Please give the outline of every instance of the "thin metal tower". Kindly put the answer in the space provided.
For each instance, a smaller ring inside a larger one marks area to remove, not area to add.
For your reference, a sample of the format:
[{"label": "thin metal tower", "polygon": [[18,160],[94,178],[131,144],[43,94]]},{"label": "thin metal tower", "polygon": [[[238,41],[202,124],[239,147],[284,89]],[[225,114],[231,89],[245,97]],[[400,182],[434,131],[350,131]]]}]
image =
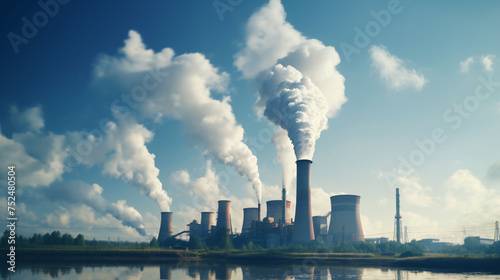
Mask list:
[{"label": "thin metal tower", "polygon": [[401,235],[402,231],[401,224],[400,205],[400,201],[399,188],[396,188],[396,206],[395,225],[395,238],[398,243],[401,243]]},{"label": "thin metal tower", "polygon": [[496,242],[500,241],[500,234],[499,227],[499,223],[497,220],[495,223],[495,230],[494,241]]}]

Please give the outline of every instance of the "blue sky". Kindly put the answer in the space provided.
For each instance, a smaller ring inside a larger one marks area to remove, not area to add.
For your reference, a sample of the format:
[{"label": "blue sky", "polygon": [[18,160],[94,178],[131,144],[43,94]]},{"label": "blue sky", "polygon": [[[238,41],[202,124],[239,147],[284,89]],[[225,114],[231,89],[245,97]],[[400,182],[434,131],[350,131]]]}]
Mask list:
[{"label": "blue sky", "polygon": [[[344,193],[360,195],[363,226],[367,237],[392,236],[395,186],[401,188],[403,219],[410,238],[439,238],[446,241],[461,242],[464,227],[468,234],[491,238],[500,208],[500,156],[498,152],[500,109],[498,69],[500,40],[495,31],[500,22],[498,16],[499,2],[488,1],[481,4],[425,1],[300,2],[233,1],[231,7],[223,0],[211,2],[176,1],[127,4],[115,1],[89,3],[48,1],[52,14],[33,31],[24,23],[43,20],[43,8],[37,3],[2,3],[2,56],[0,90],[0,161],[3,165],[16,164],[18,172],[18,211],[21,234],[59,230],[101,239],[144,240],[158,232],[160,205],[174,212],[175,231],[182,231],[189,221],[200,218],[199,211],[216,210],[217,199],[231,199],[234,224],[239,228],[243,208],[255,206],[258,200],[252,187],[261,188],[263,201],[279,198],[282,181],[281,159],[271,138],[275,126],[255,106],[263,80],[279,64],[292,67],[287,73],[312,80],[312,84],[300,82],[318,104],[310,113],[328,122],[328,129],[312,122],[313,132],[320,132],[312,159],[313,215],[324,215],[330,209],[328,195]],[[157,86],[152,86],[143,100],[133,99],[128,106],[123,98],[131,97],[136,86],[155,84],[154,71],[168,73]],[[310,58],[300,62],[294,54],[303,54],[310,49]],[[79,149],[80,164],[74,164],[71,154]],[[102,141],[97,140],[85,132],[102,132]],[[263,40],[253,50],[250,39],[259,37]],[[288,194],[294,199],[293,177],[291,181]],[[293,173],[293,159],[284,166]],[[242,65],[236,62],[238,57],[249,58]],[[265,24],[252,26],[250,18]],[[89,142],[92,147],[88,154],[83,150]],[[23,36],[24,42],[15,41],[13,36]],[[313,69],[327,69],[323,83],[322,72]],[[6,189],[0,192],[5,205]],[[313,49],[321,53],[315,61]]]}]

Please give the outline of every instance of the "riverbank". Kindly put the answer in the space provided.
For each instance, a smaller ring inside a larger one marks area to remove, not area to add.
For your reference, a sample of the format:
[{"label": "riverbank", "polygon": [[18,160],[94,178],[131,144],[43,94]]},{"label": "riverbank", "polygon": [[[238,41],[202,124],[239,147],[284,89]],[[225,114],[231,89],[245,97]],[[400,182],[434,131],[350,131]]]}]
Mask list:
[{"label": "riverbank", "polygon": [[431,255],[405,258],[389,257],[370,254],[324,253],[295,253],[260,251],[253,252],[241,251],[190,251],[180,250],[146,249],[142,250],[138,249],[19,249],[17,253],[19,261],[30,263],[74,262],[83,263],[135,263],[139,262],[150,263],[177,262],[198,262],[203,261],[242,264],[282,264],[315,265],[381,267],[394,267],[414,269],[451,270],[455,271],[484,272],[500,273],[500,256],[467,256]]}]

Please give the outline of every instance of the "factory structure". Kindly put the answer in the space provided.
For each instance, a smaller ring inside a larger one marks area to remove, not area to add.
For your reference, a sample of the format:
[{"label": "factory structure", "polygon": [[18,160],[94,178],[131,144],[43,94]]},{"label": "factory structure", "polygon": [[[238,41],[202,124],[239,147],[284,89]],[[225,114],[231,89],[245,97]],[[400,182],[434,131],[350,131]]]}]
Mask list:
[{"label": "factory structure", "polygon": [[[323,216],[312,216],[311,186],[310,179],[312,160],[297,160],[297,174],[295,218],[293,220],[290,209],[292,202],[286,199],[286,191],[283,187],[281,199],[266,201],[267,211],[265,217],[261,218],[261,207],[260,202],[257,207],[243,208],[243,221],[240,235],[246,235],[253,243],[265,248],[270,248],[294,244],[304,244],[316,240],[320,242],[333,244],[357,241],[365,241],[360,218],[360,196],[354,195],[336,195],[330,197],[331,211]],[[162,212],[160,229],[158,239],[160,243],[169,238],[175,237],[183,233],[188,233],[190,237],[197,236],[203,240],[218,231],[223,229],[234,235],[231,218],[230,201],[226,200],[219,200],[217,212],[201,212],[201,222],[195,220],[188,224],[188,231],[173,235],[172,212]],[[329,226],[327,222],[327,217],[331,215]]]}]

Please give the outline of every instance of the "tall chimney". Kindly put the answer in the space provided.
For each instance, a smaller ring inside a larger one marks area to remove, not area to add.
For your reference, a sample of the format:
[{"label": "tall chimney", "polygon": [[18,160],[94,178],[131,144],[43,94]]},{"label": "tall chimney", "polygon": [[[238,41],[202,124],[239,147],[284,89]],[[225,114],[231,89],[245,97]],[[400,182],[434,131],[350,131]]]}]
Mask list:
[{"label": "tall chimney", "polygon": [[310,172],[310,168],[313,161],[304,159],[296,161],[297,167],[297,182],[296,205],[295,221],[292,238],[292,242],[299,243],[305,243],[314,240],[314,234],[312,218],[311,201]]},{"label": "tall chimney", "polygon": [[243,209],[244,213],[243,220],[242,233],[249,232],[247,231],[251,230],[251,223],[252,221],[256,221],[258,218],[258,210],[260,209],[253,207],[255,208],[245,208]]},{"label": "tall chimney", "polygon": [[224,228],[225,228],[231,232],[230,208],[230,201],[228,200],[221,200],[219,201],[218,202],[218,208],[217,225],[217,229]]},{"label": "tall chimney", "polygon": [[258,221],[260,222],[261,220],[261,204],[259,201],[258,205],[258,209],[257,220]]},{"label": "tall chimney", "polygon": [[173,233],[172,218],[173,212],[161,212],[161,220],[160,229],[158,237],[158,241],[161,242],[166,240],[171,237]]},{"label": "tall chimney", "polygon": [[400,201],[399,188],[396,188],[396,214],[395,218],[396,224],[396,241],[399,243],[401,243],[401,224],[400,205]]},{"label": "tall chimney", "polygon": [[213,212],[202,212],[201,215],[201,232],[202,236],[205,236],[209,234],[211,229],[211,227],[216,225],[216,220],[215,213]]},{"label": "tall chimney", "polygon": [[330,227],[328,231],[329,239],[334,243],[340,242],[365,241],[361,223],[359,206],[360,200],[360,196],[354,195],[337,195],[331,197],[331,214]]}]

